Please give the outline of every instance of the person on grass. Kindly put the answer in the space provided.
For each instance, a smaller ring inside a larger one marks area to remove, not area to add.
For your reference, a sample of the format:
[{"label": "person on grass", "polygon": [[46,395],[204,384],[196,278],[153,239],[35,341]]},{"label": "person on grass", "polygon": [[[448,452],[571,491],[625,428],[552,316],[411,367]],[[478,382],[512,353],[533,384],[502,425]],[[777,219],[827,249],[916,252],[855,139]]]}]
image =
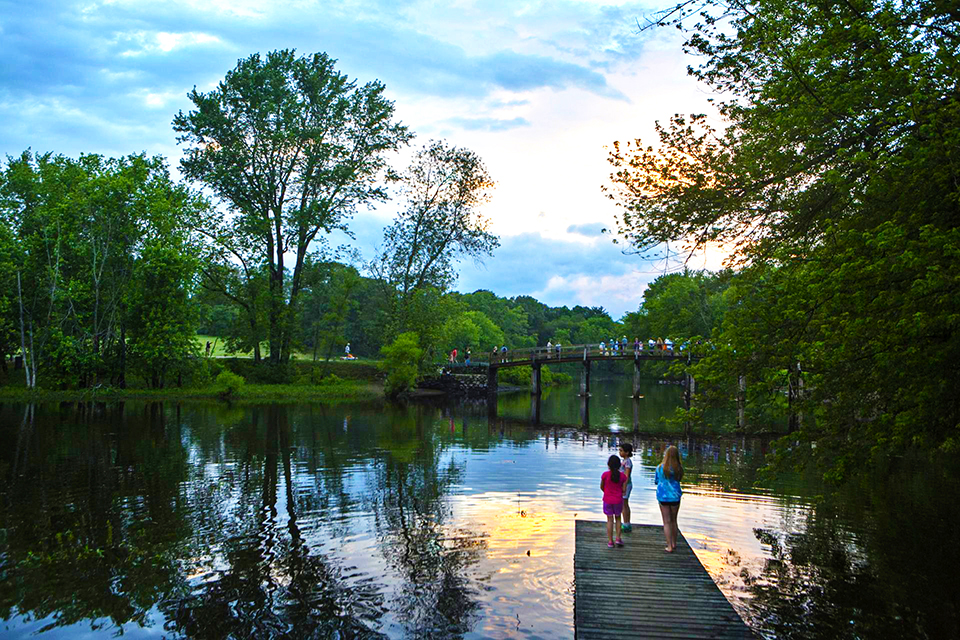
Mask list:
[{"label": "person on grass", "polygon": [[632,459],[633,451],[633,447],[631,443],[621,443],[618,453],[622,461],[619,471],[626,479],[623,492],[622,523],[621,530],[627,532],[632,531],[631,520],[631,514],[629,500],[633,488],[632,479],[632,474],[633,464]]},{"label": "person on grass", "polygon": [[678,448],[672,445],[665,450],[662,463],[657,467],[655,475],[655,483],[657,487],[657,497],[662,517],[664,534],[666,541],[665,551],[672,554],[676,548],[678,532],[677,518],[682,494],[680,482],[683,476],[683,469]]},{"label": "person on grass", "polygon": [[[620,472],[620,460],[618,456],[612,454],[608,460],[608,470],[602,474],[600,486],[603,496],[603,512],[607,518],[608,547],[623,546],[620,530],[623,501],[623,488],[626,483],[626,478]],[[613,537],[614,527],[617,533],[615,542]]]}]

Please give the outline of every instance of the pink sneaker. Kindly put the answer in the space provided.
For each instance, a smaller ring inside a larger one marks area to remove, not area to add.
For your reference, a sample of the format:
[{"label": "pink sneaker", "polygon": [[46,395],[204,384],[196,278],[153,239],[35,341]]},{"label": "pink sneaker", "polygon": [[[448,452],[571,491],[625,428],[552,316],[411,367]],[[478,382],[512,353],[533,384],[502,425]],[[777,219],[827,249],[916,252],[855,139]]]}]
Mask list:
[{"label": "pink sneaker", "polygon": [[614,548],[614,543],[610,542],[608,542],[608,548]]},{"label": "pink sneaker", "polygon": [[615,543],[617,547],[623,547],[624,545],[624,544],[620,538],[618,536]]}]

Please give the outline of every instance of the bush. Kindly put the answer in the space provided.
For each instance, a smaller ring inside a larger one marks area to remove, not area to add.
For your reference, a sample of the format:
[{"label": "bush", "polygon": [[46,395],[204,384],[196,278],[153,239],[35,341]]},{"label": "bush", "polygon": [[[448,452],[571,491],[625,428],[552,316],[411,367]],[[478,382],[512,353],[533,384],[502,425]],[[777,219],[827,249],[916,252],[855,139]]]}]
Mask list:
[{"label": "bush", "polygon": [[230,371],[223,371],[216,377],[216,386],[221,396],[225,397],[229,397],[236,394],[245,386],[246,382],[245,378]]},{"label": "bush", "polygon": [[384,360],[377,366],[388,374],[384,391],[388,397],[395,398],[412,387],[416,383],[418,376],[418,364],[424,351],[419,348],[419,336],[413,332],[407,332],[399,335],[390,345],[383,346],[381,350]]},{"label": "bush", "polygon": [[205,388],[211,386],[219,374],[225,370],[223,364],[216,360],[211,358],[200,358],[197,362],[193,370],[191,380],[192,386],[199,388]]}]

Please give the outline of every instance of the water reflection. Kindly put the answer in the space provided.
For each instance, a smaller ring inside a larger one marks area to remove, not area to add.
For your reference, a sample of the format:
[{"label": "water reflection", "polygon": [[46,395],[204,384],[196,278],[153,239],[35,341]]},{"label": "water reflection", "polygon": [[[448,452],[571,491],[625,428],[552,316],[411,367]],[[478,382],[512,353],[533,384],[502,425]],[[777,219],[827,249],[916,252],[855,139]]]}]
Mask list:
[{"label": "water reflection", "polygon": [[[74,637],[78,632],[173,637],[326,637],[389,638],[573,637],[573,519],[602,519],[598,481],[607,456],[625,439],[636,448],[633,522],[660,523],[651,477],[668,443],[680,446],[686,470],[680,528],[714,579],[746,620],[767,637],[957,637],[957,540],[959,487],[956,470],[928,468],[905,459],[900,470],[883,470],[840,492],[831,492],[810,477],[791,475],[766,480],[761,472],[768,442],[763,438],[647,436],[616,424],[617,429],[537,428],[508,416],[489,420],[483,402],[396,407],[230,407],[222,404],[0,405],[0,473],[3,479],[0,524],[0,636]],[[576,418],[581,402],[556,393],[539,404],[544,423],[563,416],[558,401]],[[599,421],[623,420],[603,403],[593,404]],[[947,541],[944,549],[929,553],[935,541]]]}]

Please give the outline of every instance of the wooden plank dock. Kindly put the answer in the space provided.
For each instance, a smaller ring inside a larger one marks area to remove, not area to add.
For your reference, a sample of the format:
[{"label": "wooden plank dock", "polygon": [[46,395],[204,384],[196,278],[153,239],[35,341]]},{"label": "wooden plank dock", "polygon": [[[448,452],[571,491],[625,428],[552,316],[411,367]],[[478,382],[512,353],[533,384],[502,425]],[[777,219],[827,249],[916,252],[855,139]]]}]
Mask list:
[{"label": "wooden plank dock", "polygon": [[634,524],[632,532],[622,534],[625,546],[611,549],[607,547],[606,522],[576,520],[574,568],[575,580],[575,636],[578,640],[607,639],[616,637],[706,639],[757,639],[756,635],[747,627],[716,585],[681,534],[674,554],[666,554],[662,526]]}]

